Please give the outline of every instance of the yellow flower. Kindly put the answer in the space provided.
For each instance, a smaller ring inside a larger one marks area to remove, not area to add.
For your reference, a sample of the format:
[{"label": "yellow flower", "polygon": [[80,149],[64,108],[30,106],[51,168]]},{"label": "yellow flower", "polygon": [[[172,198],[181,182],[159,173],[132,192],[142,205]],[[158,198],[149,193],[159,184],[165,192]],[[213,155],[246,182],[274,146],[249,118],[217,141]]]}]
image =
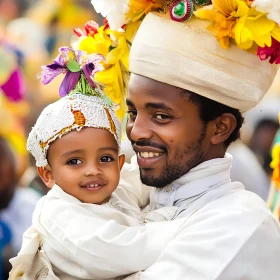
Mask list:
[{"label": "yellow flower", "polygon": [[125,36],[127,41],[131,43],[132,43],[136,33],[139,28],[141,24],[141,21],[136,21],[138,22],[131,22],[126,25],[125,30]]},{"label": "yellow flower", "polygon": [[195,15],[201,19],[205,19],[209,20],[213,22],[207,29],[212,32],[212,33],[217,39],[222,47],[226,49],[229,47],[230,43],[230,38],[234,38],[233,28],[234,29],[236,22],[236,21],[226,17],[225,15],[221,13],[217,13],[217,12],[213,10],[202,9],[195,12]]},{"label": "yellow flower", "polygon": [[127,19],[134,22],[139,21],[143,16],[147,14],[151,11],[162,7],[162,4],[160,0],[130,0],[129,7],[130,7],[129,11],[126,16]]},{"label": "yellow flower", "polygon": [[242,49],[248,49],[252,47],[254,43],[261,47],[265,47],[265,45],[270,47],[272,43],[272,39],[271,38],[273,30],[277,27],[275,22],[269,20],[266,16],[266,14],[256,11],[254,7],[249,9],[248,6],[246,10],[245,8],[238,14],[240,17],[234,29],[236,42],[238,46]]},{"label": "yellow flower", "polygon": [[73,44],[73,48],[85,51],[89,54],[96,53],[101,54],[105,57],[104,70],[98,72],[93,76],[94,81],[102,86],[106,95],[115,103],[119,105],[119,108],[116,113],[120,120],[122,120],[125,114],[126,110],[125,98],[126,82],[127,78],[124,76],[128,74],[129,46],[127,42],[125,31],[115,31],[108,29],[104,29],[103,25],[94,36],[81,37],[79,41]]},{"label": "yellow flower", "polygon": [[256,9],[251,7],[252,1],[244,0],[213,0],[212,10],[206,7],[195,12],[196,16],[200,18],[209,20],[213,22],[208,28],[216,37],[223,48],[228,48],[230,43],[230,38],[234,39],[239,48],[248,50],[254,48],[256,44],[261,47],[267,46],[271,46],[272,41],[271,36],[276,39],[280,39],[280,30],[277,24],[267,18],[266,14],[256,11]]},{"label": "yellow flower", "polygon": [[118,62],[120,60],[128,72],[128,69],[129,51],[129,47],[128,44],[126,40],[125,33],[123,32],[115,32],[111,31],[110,33],[113,38],[116,45],[116,47],[111,50],[106,57],[106,60],[108,64],[114,64]]},{"label": "yellow flower", "polygon": [[280,190],[280,142],[273,147],[272,154],[272,161],[270,165],[270,166],[273,170],[272,179],[275,183],[275,184]]},{"label": "yellow flower", "polygon": [[230,44],[230,38],[234,38],[235,36],[233,31],[235,27],[237,20],[236,16],[238,16],[238,12],[244,5],[248,8],[246,0],[213,0],[213,5],[211,10],[207,7],[201,9],[195,12],[196,16],[201,19],[205,19],[214,22],[208,28],[215,36],[223,48],[228,48]]},{"label": "yellow flower", "polygon": [[73,48],[81,50],[87,52],[87,54],[97,53],[98,54],[102,54],[105,58],[109,52],[111,44],[112,44],[111,40],[106,31],[104,31],[104,26],[103,26],[98,29],[98,33],[96,33],[93,37],[89,35],[90,36],[84,37],[80,37],[79,41],[73,44]]},{"label": "yellow flower", "polygon": [[94,77],[95,81],[96,81],[101,84],[104,85],[104,91],[106,95],[110,97],[111,100],[120,106],[120,107],[116,112],[119,119],[122,120],[124,116],[126,111],[125,98],[126,85],[124,81],[123,76],[125,73],[122,65],[120,61],[117,63],[112,65],[106,69],[102,71],[96,73]]}]

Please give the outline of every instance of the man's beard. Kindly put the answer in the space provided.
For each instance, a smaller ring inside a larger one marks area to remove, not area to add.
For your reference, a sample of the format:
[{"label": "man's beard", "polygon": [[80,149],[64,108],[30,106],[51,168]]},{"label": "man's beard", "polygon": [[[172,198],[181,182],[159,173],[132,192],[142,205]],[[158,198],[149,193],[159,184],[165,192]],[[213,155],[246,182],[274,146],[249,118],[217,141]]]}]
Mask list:
[{"label": "man's beard", "polygon": [[[184,151],[182,155],[178,157],[177,162],[166,166],[162,173],[157,177],[148,176],[144,176],[142,171],[140,168],[140,178],[142,183],[146,185],[158,188],[162,188],[183,176],[185,174],[191,169],[201,163],[204,156],[204,153],[202,149],[202,143],[206,133],[206,127],[205,125],[197,142],[186,146]],[[192,153],[195,152],[189,160],[185,162],[182,161],[184,156]]]}]

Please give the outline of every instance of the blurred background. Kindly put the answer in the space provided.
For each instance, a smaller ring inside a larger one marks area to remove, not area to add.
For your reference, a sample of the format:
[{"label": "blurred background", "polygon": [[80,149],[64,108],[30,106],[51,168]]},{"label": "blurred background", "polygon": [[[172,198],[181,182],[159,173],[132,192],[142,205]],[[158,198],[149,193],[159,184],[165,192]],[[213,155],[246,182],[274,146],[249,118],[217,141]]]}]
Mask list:
[{"label": "blurred background", "polygon": [[73,28],[83,28],[85,23],[89,20],[95,20],[102,24],[102,19],[95,14],[89,0],[0,0],[0,280],[7,279],[10,268],[9,259],[17,254],[21,246],[23,233],[31,224],[32,214],[36,203],[41,196],[45,194],[47,190],[38,177],[34,165],[34,160],[27,152],[25,146],[26,138],[42,109],[48,104],[59,99],[58,88],[62,79],[58,78],[48,86],[42,86],[37,74],[41,71],[41,65],[49,64],[56,56],[58,47],[70,44],[73,34]]},{"label": "blurred background", "polygon": [[[95,14],[89,0],[0,0],[0,280],[8,278],[7,274],[10,269],[9,259],[17,254],[21,246],[22,234],[31,225],[32,213],[36,203],[41,196],[46,194],[47,190],[37,175],[34,165],[34,160],[27,152],[25,148],[26,138],[42,109],[48,104],[59,98],[58,89],[63,77],[59,77],[47,86],[42,86],[37,76],[40,71],[40,66],[50,63],[57,54],[57,50],[59,46],[70,44],[73,34],[73,28],[82,28],[88,20],[94,20],[102,24],[102,19]],[[242,130],[242,139],[230,146],[229,151],[234,157],[232,172],[232,180],[242,182],[248,190],[255,192],[263,199],[267,199],[270,183],[271,171],[270,167],[272,142],[279,127],[278,114],[280,110],[280,75],[278,75],[272,87],[260,105],[245,114],[246,122]],[[128,160],[133,154],[129,143],[126,139],[121,146],[126,155]]]}]

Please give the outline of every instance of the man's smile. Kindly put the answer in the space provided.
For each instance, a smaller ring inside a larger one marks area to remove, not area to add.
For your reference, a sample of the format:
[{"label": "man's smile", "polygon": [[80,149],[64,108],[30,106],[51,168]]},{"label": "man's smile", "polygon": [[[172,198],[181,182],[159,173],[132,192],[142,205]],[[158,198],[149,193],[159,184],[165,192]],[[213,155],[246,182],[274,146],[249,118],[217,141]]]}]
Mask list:
[{"label": "man's smile", "polygon": [[163,153],[159,153],[147,152],[139,152],[138,155],[143,158],[152,158],[161,156]]},{"label": "man's smile", "polygon": [[137,161],[140,168],[145,169],[150,169],[155,168],[155,165],[163,158],[164,154],[167,154],[162,150],[154,147],[146,146],[140,146],[134,145],[133,148],[137,155]]}]

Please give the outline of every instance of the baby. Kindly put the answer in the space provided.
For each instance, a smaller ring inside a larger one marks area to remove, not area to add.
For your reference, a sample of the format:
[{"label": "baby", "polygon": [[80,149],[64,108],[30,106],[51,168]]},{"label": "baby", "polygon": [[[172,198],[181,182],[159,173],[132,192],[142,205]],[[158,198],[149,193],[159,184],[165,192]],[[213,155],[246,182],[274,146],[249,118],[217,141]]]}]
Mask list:
[{"label": "baby", "polygon": [[[33,224],[24,234],[22,248],[17,257],[10,260],[13,266],[9,279],[113,279],[147,269],[157,258],[170,241],[174,238],[182,224],[182,220],[175,221],[175,227],[170,228],[164,220],[170,220],[174,212],[173,208],[168,211],[149,213],[145,220],[140,209],[148,203],[149,191],[148,187],[132,183],[139,174],[137,163],[124,164],[124,155],[120,154],[121,126],[109,100],[100,90],[85,85],[86,80],[83,73],[72,91],[67,95],[58,101],[46,107],[39,117],[28,138],[27,147],[35,158],[39,175],[50,190],[38,203],[33,215]],[[148,221],[160,221],[156,226],[152,223],[145,223]],[[122,167],[121,179],[119,174]]]}]

